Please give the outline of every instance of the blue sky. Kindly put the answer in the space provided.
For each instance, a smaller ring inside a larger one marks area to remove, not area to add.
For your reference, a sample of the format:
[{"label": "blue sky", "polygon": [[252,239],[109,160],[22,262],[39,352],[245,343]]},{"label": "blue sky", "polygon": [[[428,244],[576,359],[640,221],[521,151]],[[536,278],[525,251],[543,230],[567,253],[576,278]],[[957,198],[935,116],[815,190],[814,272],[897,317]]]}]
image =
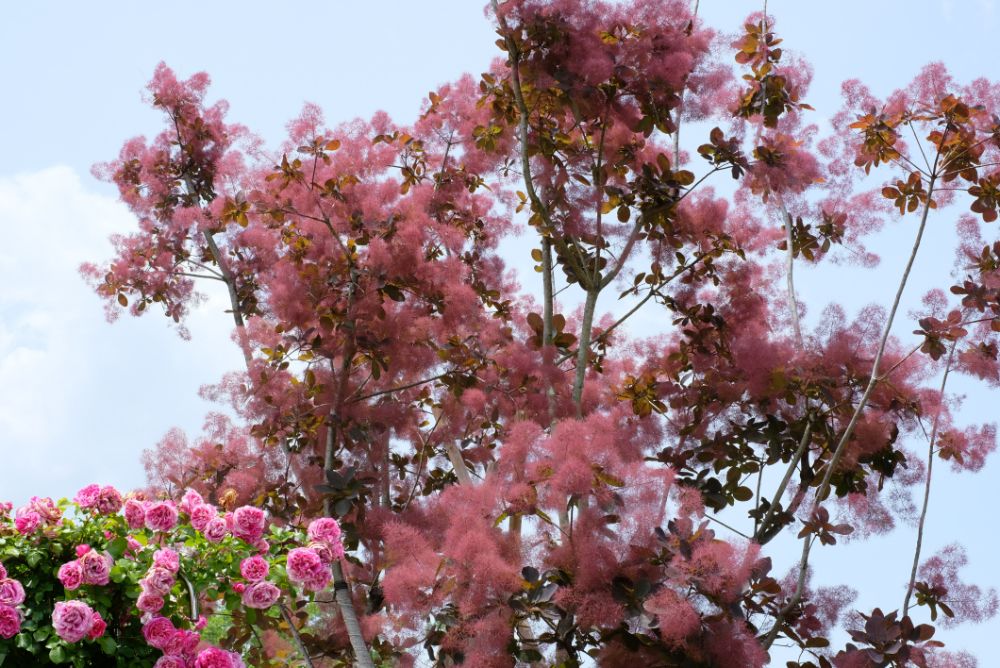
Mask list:
[{"label": "blue sky", "polygon": [[[161,59],[185,76],[203,69],[213,77],[212,97],[228,99],[231,119],[245,124],[271,144],[281,141],[284,124],[308,101],[321,105],[331,123],[384,109],[400,121],[412,120],[428,90],[467,71],[482,72],[497,52],[479,0],[428,0],[422,3],[383,2],[209,3],[182,0],[169,3],[5,3],[0,11],[0,80],[5,90],[0,111],[0,321],[0,497],[21,500],[32,494],[62,496],[94,480],[127,488],[141,482],[138,454],[174,425],[196,433],[210,405],[197,398],[197,389],[240,364],[220,295],[214,295],[191,317],[192,342],[181,341],[161,317],[125,318],[109,327],[97,300],[78,278],[75,267],[82,261],[108,257],[107,234],[131,229],[130,216],[115,202],[113,189],[90,176],[90,165],[114,157],[125,138],[159,131],[160,117],[140,102],[140,92]],[[809,99],[819,119],[839,107],[839,81],[857,76],[881,95],[909,80],[924,62],[943,59],[962,82],[980,76],[1000,78],[993,46],[999,19],[993,0],[845,0],[824,3],[799,0],[769,0],[786,47],[805,55],[816,70]],[[972,565],[969,575],[983,584],[1000,585],[994,566],[999,541],[990,496],[1000,478],[997,460],[977,476],[942,476],[931,505],[927,554],[957,539],[967,544]],[[861,546],[818,550],[817,568],[874,575],[854,584],[863,591],[861,605],[899,606],[902,573],[912,551],[910,531]],[[803,272],[799,293],[816,315],[830,301],[842,302],[852,311],[869,302],[887,303],[903,259],[889,252],[878,270],[831,281],[832,273]],[[927,286],[943,281],[951,264],[951,252],[936,251],[947,237],[947,218],[938,220],[908,295],[912,306]],[[700,0],[700,12],[712,26],[731,32],[761,3],[738,0]],[[947,633],[948,646],[969,648],[988,658],[982,627]],[[975,416],[995,415],[996,398],[970,385],[964,411]],[[908,244],[912,228],[896,223],[875,241],[879,249]],[[903,337],[911,328],[906,320],[897,327]],[[793,554],[779,546],[779,561]],[[960,498],[976,501],[960,511]]]}]

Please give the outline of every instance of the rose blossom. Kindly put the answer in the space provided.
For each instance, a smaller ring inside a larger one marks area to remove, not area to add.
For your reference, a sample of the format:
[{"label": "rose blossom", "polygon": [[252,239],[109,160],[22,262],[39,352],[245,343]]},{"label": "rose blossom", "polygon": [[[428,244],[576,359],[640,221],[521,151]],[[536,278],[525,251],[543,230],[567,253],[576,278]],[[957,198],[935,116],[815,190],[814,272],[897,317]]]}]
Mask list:
[{"label": "rose blossom", "polygon": [[87,509],[93,507],[96,503],[101,489],[99,485],[95,484],[90,484],[78,491],[73,500],[78,505],[82,508]]},{"label": "rose blossom", "polygon": [[242,594],[246,589],[246,585],[241,582],[237,582],[232,585],[232,590],[238,594]]},{"label": "rose blossom", "polygon": [[192,508],[190,512],[190,522],[193,528],[199,531],[204,532],[207,526],[212,519],[218,516],[218,512],[214,505],[208,504],[201,504]]},{"label": "rose blossom", "polygon": [[84,584],[93,585],[104,585],[108,584],[112,560],[110,556],[93,550],[86,553],[78,560],[83,573],[83,580]]},{"label": "rose blossom", "polygon": [[84,602],[77,600],[56,602],[52,616],[52,624],[58,636],[65,641],[71,643],[78,642],[87,636],[94,623],[94,611]]},{"label": "rose blossom", "polygon": [[151,502],[146,508],[145,506],[145,527],[153,531],[168,532],[176,526],[178,518],[178,513],[173,503],[169,501]]},{"label": "rose blossom", "polygon": [[0,579],[0,604],[12,606],[17,606],[24,602],[25,598],[25,592],[21,583],[17,580],[9,578]]},{"label": "rose blossom", "polygon": [[0,565],[0,579],[6,578],[7,576],[7,572],[5,568],[1,562]]},{"label": "rose blossom", "polygon": [[59,569],[57,576],[60,581],[67,590],[75,590],[83,583],[84,575],[83,571],[77,559],[63,564]]},{"label": "rose blossom", "polygon": [[197,647],[201,639],[199,634],[193,631],[181,629],[176,631],[162,649],[165,654],[172,655],[176,655],[193,654]]},{"label": "rose blossom", "polygon": [[214,647],[210,647],[201,651],[198,655],[194,663],[194,668],[244,668],[244,664],[241,658],[236,654]]},{"label": "rose blossom", "polygon": [[153,567],[149,571],[144,578],[140,580],[140,585],[145,592],[151,592],[163,596],[168,595],[175,582],[175,577],[173,573],[163,568]]},{"label": "rose blossom", "polygon": [[107,625],[99,613],[95,611],[93,614],[93,624],[87,635],[88,640],[95,640],[101,637],[105,632]]},{"label": "rose blossom", "polygon": [[267,561],[259,556],[255,555],[247,558],[242,561],[240,565],[240,571],[243,578],[250,582],[258,582],[266,578],[269,572],[269,565]]},{"label": "rose blossom", "polygon": [[31,497],[28,504],[30,508],[39,514],[44,521],[51,523],[56,523],[62,516],[62,512],[51,498],[47,497]]},{"label": "rose blossom", "polygon": [[20,633],[21,617],[19,610],[14,607],[4,605],[0,605],[0,638],[9,639]]},{"label": "rose blossom", "polygon": [[190,515],[193,509],[204,504],[204,499],[196,490],[188,489],[183,496],[179,505],[182,511]]},{"label": "rose blossom", "polygon": [[178,553],[172,549],[168,548],[163,548],[156,551],[153,556],[153,566],[164,569],[176,574],[180,567],[180,562]]},{"label": "rose blossom", "polygon": [[233,524],[232,531],[234,535],[248,543],[254,543],[262,537],[266,524],[264,512],[258,508],[250,506],[243,506],[235,510],[232,517]]},{"label": "rose blossom", "polygon": [[144,625],[142,629],[143,636],[148,644],[153,647],[162,650],[172,639],[177,630],[169,618],[158,616],[153,618]]},{"label": "rose blossom", "polygon": [[329,565],[335,560],[344,556],[344,550],[341,543],[331,543],[324,541],[316,541],[308,544],[307,547],[317,552],[323,563]]},{"label": "rose blossom", "polygon": [[75,547],[75,551],[77,558],[81,557],[92,549],[89,545],[85,544],[81,544]]},{"label": "rose blossom", "polygon": [[41,515],[37,512],[26,506],[18,509],[15,515],[15,527],[17,531],[23,535],[31,534],[38,528],[42,521]]},{"label": "rose blossom", "polygon": [[214,517],[207,525],[203,533],[206,539],[211,542],[216,543],[220,542],[225,537],[228,532],[225,520],[220,517]]},{"label": "rose blossom", "polygon": [[194,625],[194,629],[198,631],[204,629],[207,625],[207,618],[203,615],[199,615],[199,616]]},{"label": "rose blossom", "polygon": [[329,568],[325,567],[313,573],[313,576],[304,583],[305,588],[311,591],[318,592],[326,588],[328,585],[332,577]]},{"label": "rose blossom", "polygon": [[340,541],[342,532],[337,521],[332,518],[319,518],[310,523],[307,531],[309,539],[313,541],[324,541],[332,543],[336,543]]},{"label": "rose blossom", "polygon": [[153,668],[188,668],[189,665],[187,661],[183,656],[173,655],[166,655],[160,657],[154,665]]},{"label": "rose blossom", "polygon": [[281,592],[277,586],[270,582],[266,581],[261,581],[252,584],[246,588],[242,595],[242,601],[245,606],[257,609],[267,609],[276,603],[280,597]]},{"label": "rose blossom", "polygon": [[102,487],[96,501],[96,508],[101,514],[110,515],[117,513],[122,507],[123,502],[121,493],[112,486]]},{"label": "rose blossom", "polygon": [[318,572],[325,568],[320,557],[315,551],[308,548],[294,548],[288,553],[287,560],[287,572],[290,579],[297,582],[305,582],[314,578]]},{"label": "rose blossom", "polygon": [[129,498],[124,505],[124,514],[129,527],[134,530],[142,528],[145,524],[145,510],[142,502],[134,498]]},{"label": "rose blossom", "polygon": [[162,596],[148,590],[144,590],[137,599],[136,606],[140,611],[150,613],[156,613],[164,607],[165,602]]}]

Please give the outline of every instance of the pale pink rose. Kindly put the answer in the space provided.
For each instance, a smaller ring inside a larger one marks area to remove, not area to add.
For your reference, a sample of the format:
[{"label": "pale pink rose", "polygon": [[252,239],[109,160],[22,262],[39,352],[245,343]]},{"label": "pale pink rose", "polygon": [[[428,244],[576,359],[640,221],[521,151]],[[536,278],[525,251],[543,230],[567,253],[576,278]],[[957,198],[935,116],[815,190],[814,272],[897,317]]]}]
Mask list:
[{"label": "pale pink rose", "polygon": [[268,575],[269,571],[269,565],[267,561],[261,557],[256,555],[243,560],[240,565],[240,571],[243,578],[249,582],[258,582],[265,579]]},{"label": "pale pink rose", "polygon": [[94,623],[94,611],[84,602],[77,600],[56,602],[52,616],[52,625],[58,636],[65,641],[71,643],[78,642],[85,638],[90,631]]},{"label": "pale pink rose", "polygon": [[78,561],[74,560],[63,564],[59,569],[57,576],[60,581],[67,590],[75,590],[83,584],[84,573],[82,568]]},{"label": "pale pink rose", "polygon": [[143,590],[165,596],[170,592],[175,582],[175,574],[165,569],[155,567],[150,569],[144,578],[139,582]]},{"label": "pale pink rose", "polygon": [[154,665],[153,668],[188,668],[189,666],[187,661],[183,656],[177,655],[165,655],[160,657]]},{"label": "pale pink rose", "polygon": [[194,653],[200,641],[200,635],[193,631],[180,629],[176,631],[162,649],[165,654],[172,655],[182,655]]},{"label": "pale pink rose", "polygon": [[307,548],[294,548],[288,553],[287,560],[287,572],[290,579],[296,582],[305,582],[315,578],[318,572],[324,570],[325,567],[320,557],[314,550]]},{"label": "pale pink rose", "polygon": [[203,498],[196,490],[188,489],[183,496],[179,505],[181,510],[189,515],[190,515],[193,509],[205,503]]},{"label": "pale pink rose", "polygon": [[332,518],[326,517],[317,519],[310,523],[307,531],[309,539],[315,541],[323,541],[333,543],[340,542],[342,533],[338,522]]},{"label": "pale pink rose", "polygon": [[93,614],[93,624],[87,635],[88,640],[95,640],[103,636],[107,626],[106,622],[102,618],[99,613],[95,611]]},{"label": "pale pink rose", "polygon": [[203,533],[207,540],[214,543],[218,543],[224,539],[228,532],[225,520],[221,517],[215,517],[207,525]]},{"label": "pale pink rose", "polygon": [[218,512],[215,506],[208,504],[200,504],[192,508],[190,512],[190,522],[193,528],[204,533],[206,527],[211,520],[218,516]]},{"label": "pale pink rose", "polygon": [[23,535],[34,533],[40,525],[42,521],[42,516],[37,512],[26,506],[18,509],[15,515],[15,527],[17,531]]},{"label": "pale pink rose", "polygon": [[21,583],[17,580],[9,578],[0,579],[0,605],[18,606],[25,601],[25,592]]},{"label": "pale pink rose", "polygon": [[50,523],[56,523],[62,516],[62,510],[58,508],[54,501],[48,497],[31,497],[28,504],[34,511],[38,513],[45,522]]},{"label": "pale pink rose", "polygon": [[280,597],[281,593],[278,587],[272,583],[267,581],[260,581],[249,585],[242,594],[242,601],[245,606],[257,609],[267,609],[276,603]]},{"label": "pale pink rose", "polygon": [[124,503],[124,514],[129,528],[135,530],[145,527],[145,512],[143,502],[131,497]]},{"label": "pale pink rose", "polygon": [[236,654],[214,647],[210,647],[201,651],[195,660],[194,668],[243,668],[243,663],[241,658]]},{"label": "pale pink rose", "polygon": [[252,544],[258,541],[263,535],[266,525],[266,520],[264,512],[261,509],[250,506],[242,506],[233,513],[233,522],[232,531],[234,536]]},{"label": "pale pink rose", "polygon": [[164,607],[165,603],[163,597],[153,592],[144,590],[137,599],[136,606],[140,611],[148,613],[156,613]]},{"label": "pale pink rose", "polygon": [[21,617],[20,611],[15,607],[4,605],[0,605],[0,638],[9,639],[20,633]]},{"label": "pale pink rose", "polygon": [[112,558],[106,554],[92,551],[86,553],[78,560],[83,572],[83,580],[84,584],[93,585],[106,585],[109,581],[110,572],[113,562]]},{"label": "pale pink rose", "polygon": [[106,486],[101,489],[96,502],[96,507],[99,513],[106,515],[116,514],[122,508],[123,502],[121,493],[112,486]]},{"label": "pale pink rose", "polygon": [[158,616],[152,619],[143,625],[142,633],[148,645],[161,650],[171,641],[177,630],[169,618]]},{"label": "pale pink rose", "polygon": [[167,532],[173,529],[177,525],[178,513],[172,501],[160,501],[149,503],[145,508],[145,527],[153,531]]},{"label": "pale pink rose", "polygon": [[180,559],[178,554],[175,550],[168,548],[163,548],[156,551],[153,556],[153,566],[164,569],[176,574],[180,567]]},{"label": "pale pink rose", "polygon": [[87,509],[91,508],[95,506],[101,489],[100,485],[96,484],[90,484],[78,491],[73,500],[76,504],[82,508]]}]

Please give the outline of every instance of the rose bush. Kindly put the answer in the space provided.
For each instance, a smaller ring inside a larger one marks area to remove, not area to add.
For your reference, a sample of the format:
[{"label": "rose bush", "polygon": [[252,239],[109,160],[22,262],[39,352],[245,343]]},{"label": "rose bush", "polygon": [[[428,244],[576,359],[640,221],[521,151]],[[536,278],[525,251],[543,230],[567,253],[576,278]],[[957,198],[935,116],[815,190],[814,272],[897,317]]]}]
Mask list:
[{"label": "rose bush", "polygon": [[305,529],[271,524],[262,510],[247,505],[225,513],[189,491],[178,504],[166,499],[146,499],[140,492],[124,495],[110,486],[88,485],[70,501],[35,497],[15,511],[10,503],[0,504],[0,665],[26,666],[65,664],[79,668],[105,665],[166,668],[234,668],[271,665],[263,655],[261,638],[266,632],[270,643],[289,643],[287,655],[296,651],[288,620],[298,614],[331,582],[331,559],[344,556],[338,523],[330,519],[316,520]]}]

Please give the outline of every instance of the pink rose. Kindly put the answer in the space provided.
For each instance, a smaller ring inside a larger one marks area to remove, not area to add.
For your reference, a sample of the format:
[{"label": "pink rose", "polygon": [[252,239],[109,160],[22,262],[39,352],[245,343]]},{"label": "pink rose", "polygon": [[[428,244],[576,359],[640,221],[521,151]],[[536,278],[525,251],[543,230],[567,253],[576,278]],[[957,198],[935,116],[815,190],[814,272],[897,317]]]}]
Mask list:
[{"label": "pink rose", "polygon": [[84,602],[77,600],[56,602],[52,616],[52,625],[59,637],[69,643],[78,642],[87,636],[94,623],[94,611]]},{"label": "pink rose", "polygon": [[175,582],[175,574],[163,568],[153,567],[139,583],[143,590],[165,596],[170,592]]},{"label": "pink rose", "polygon": [[31,534],[39,527],[42,521],[41,515],[37,512],[26,506],[18,509],[15,515],[15,527],[17,531],[23,535]]},{"label": "pink rose", "polygon": [[28,504],[30,508],[39,514],[43,520],[49,523],[56,523],[62,516],[62,510],[58,508],[54,501],[48,497],[31,497]]},{"label": "pink rose", "polygon": [[240,565],[240,571],[243,578],[249,582],[258,582],[265,579],[268,575],[269,571],[269,565],[267,561],[259,556],[256,555],[243,560]]},{"label": "pink rose", "polygon": [[252,584],[246,588],[242,595],[242,601],[244,605],[250,608],[261,609],[267,609],[276,603],[280,597],[281,593],[278,587],[272,583],[267,581],[260,581]]},{"label": "pink rose", "polygon": [[81,557],[92,549],[89,545],[85,544],[80,545],[76,546],[75,551],[77,558]]},{"label": "pink rose", "polygon": [[169,618],[158,616],[145,623],[143,627],[142,632],[147,644],[155,648],[162,650],[172,639],[177,630]]},{"label": "pink rose", "polygon": [[180,505],[181,510],[189,515],[191,514],[193,509],[204,504],[205,503],[203,498],[196,490],[188,489],[183,496]]},{"label": "pink rose", "polygon": [[211,542],[217,543],[223,540],[227,534],[228,530],[224,518],[217,516],[210,521],[206,527],[203,533],[206,539]]},{"label": "pink rose", "polygon": [[199,616],[194,625],[194,629],[198,631],[204,629],[207,625],[207,618],[203,615],[199,615]]},{"label": "pink rose", "polygon": [[242,506],[233,513],[232,520],[233,524],[232,529],[234,536],[252,544],[259,540],[263,535],[266,525],[266,521],[264,513],[261,509],[250,506]]},{"label": "pink rose", "polygon": [[172,549],[168,548],[163,548],[156,551],[153,556],[153,566],[164,569],[176,574],[180,567],[180,561],[178,553]]},{"label": "pink rose", "polygon": [[246,589],[246,585],[241,582],[237,582],[232,585],[233,591],[241,595]]},{"label": "pink rose", "polygon": [[0,565],[0,579],[8,577],[7,576],[7,572],[5,568],[1,562]]},{"label": "pink rose", "polygon": [[294,548],[288,553],[287,560],[287,572],[290,579],[296,582],[305,582],[314,579],[319,572],[325,569],[325,567],[319,555],[314,550],[307,548]]},{"label": "pink rose", "polygon": [[164,653],[170,655],[182,655],[194,653],[200,641],[200,635],[194,631],[186,630],[177,630],[163,648]]},{"label": "pink rose", "polygon": [[99,613],[95,611],[93,614],[93,624],[87,635],[87,639],[91,640],[95,640],[103,636],[107,626],[106,622],[102,618]]},{"label": "pink rose", "polygon": [[84,584],[93,585],[104,585],[108,584],[112,562],[111,556],[91,550],[78,559],[83,575],[83,580]]},{"label": "pink rose", "polygon": [[137,553],[143,549],[143,545],[130,535],[126,537],[127,544],[126,548],[127,552],[133,554]]},{"label": "pink rose", "polygon": [[328,567],[323,567],[323,568],[315,572],[311,578],[304,583],[304,587],[311,591],[317,592],[321,591],[327,587],[332,577],[331,572]]},{"label": "pink rose", "polygon": [[144,504],[140,501],[134,498],[129,498],[124,505],[124,514],[129,527],[134,530],[139,529],[145,526],[145,513]]},{"label": "pink rose", "polygon": [[0,502],[0,518],[6,518],[10,512],[13,508],[13,504],[10,502]]},{"label": "pink rose", "polygon": [[188,668],[189,665],[187,661],[183,656],[173,655],[166,655],[160,657],[154,665],[153,668]]},{"label": "pink rose", "polygon": [[236,654],[214,647],[210,647],[201,651],[198,655],[194,664],[194,668],[243,668],[244,665],[241,658]]},{"label": "pink rose", "polygon": [[330,565],[335,560],[344,556],[344,550],[341,542],[331,543],[324,541],[310,542],[307,547],[317,552],[324,564]]},{"label": "pink rose", "polygon": [[14,607],[4,605],[0,605],[0,638],[9,639],[20,633],[21,617],[19,610]]},{"label": "pink rose", "polygon": [[122,507],[123,502],[121,493],[112,486],[106,486],[101,489],[96,502],[96,507],[99,513],[106,515],[116,514]]},{"label": "pink rose", "polygon": [[73,500],[79,507],[86,509],[92,508],[97,502],[98,496],[100,492],[100,486],[96,484],[90,484],[78,491]]},{"label": "pink rose", "polygon": [[136,601],[136,606],[140,611],[148,613],[156,613],[164,607],[165,603],[163,597],[153,592],[144,589]]},{"label": "pink rose", "polygon": [[60,581],[67,590],[75,590],[83,584],[84,573],[78,561],[74,560],[63,564],[59,569],[57,576]]},{"label": "pink rose", "polygon": [[171,530],[176,526],[178,518],[178,512],[172,501],[151,502],[145,509],[145,526],[150,530],[154,531],[167,532]]},{"label": "pink rose", "polygon": [[211,520],[218,516],[218,512],[214,505],[207,504],[201,504],[192,508],[190,512],[190,522],[193,528],[199,531],[204,532],[207,526]]},{"label": "pink rose", "polygon": [[342,533],[338,522],[332,518],[325,517],[317,519],[310,523],[307,531],[309,539],[313,541],[324,541],[332,543],[336,543],[340,541]]},{"label": "pink rose", "polygon": [[25,598],[25,592],[21,583],[17,580],[9,578],[0,579],[0,605],[17,606],[24,602]]}]

